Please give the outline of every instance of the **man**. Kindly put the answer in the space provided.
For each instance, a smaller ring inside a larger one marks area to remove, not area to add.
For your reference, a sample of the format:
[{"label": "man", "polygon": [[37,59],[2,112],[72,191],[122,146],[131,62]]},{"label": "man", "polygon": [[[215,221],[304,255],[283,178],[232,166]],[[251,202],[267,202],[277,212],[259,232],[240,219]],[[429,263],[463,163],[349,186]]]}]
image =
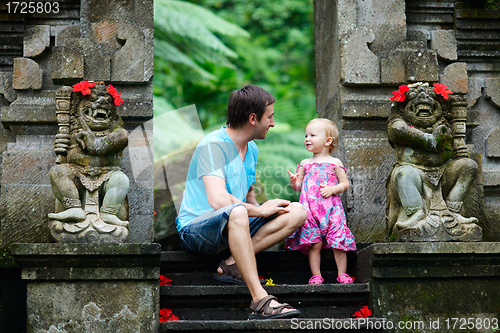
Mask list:
[{"label": "man", "polygon": [[270,200],[261,205],[258,204],[252,186],[255,182],[258,148],[252,140],[265,138],[270,127],[274,127],[274,97],[262,88],[250,85],[233,92],[229,98],[227,127],[223,127],[205,136],[197,146],[189,166],[185,191],[176,223],[182,243],[190,250],[205,254],[215,254],[229,247],[232,255],[221,262],[215,276],[218,280],[239,284],[246,283],[252,296],[250,307],[254,310],[249,319],[283,318],[298,316],[300,312],[285,303],[279,303],[274,296],[268,294],[262,286],[258,277],[255,254],[277,244],[295,231],[307,218],[302,204],[279,199]]}]

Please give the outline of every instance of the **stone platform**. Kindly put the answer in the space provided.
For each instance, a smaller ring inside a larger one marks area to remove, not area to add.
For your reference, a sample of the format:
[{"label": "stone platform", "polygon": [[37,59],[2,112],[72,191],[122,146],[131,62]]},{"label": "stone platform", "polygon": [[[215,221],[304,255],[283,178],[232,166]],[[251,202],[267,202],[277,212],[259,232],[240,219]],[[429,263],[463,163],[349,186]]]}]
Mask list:
[{"label": "stone platform", "polygon": [[[356,282],[370,282],[370,307],[376,317],[385,318],[394,322],[405,321],[424,322],[425,326],[420,332],[452,332],[452,325],[458,331],[462,318],[466,319],[466,332],[485,331],[467,328],[469,317],[481,324],[497,322],[500,314],[500,243],[494,242],[453,243],[447,242],[427,242],[425,243],[387,243],[373,244],[358,252]],[[439,328],[430,326],[431,322],[435,324],[439,318]],[[456,323],[453,318],[460,318]]]},{"label": "stone platform", "polygon": [[27,283],[27,332],[33,333],[44,332],[69,332],[73,333],[96,332],[142,332],[146,333],[157,332],[159,328],[159,288],[158,279],[160,272],[160,244],[38,244],[13,244],[11,250],[15,261],[22,269],[22,277]]}]

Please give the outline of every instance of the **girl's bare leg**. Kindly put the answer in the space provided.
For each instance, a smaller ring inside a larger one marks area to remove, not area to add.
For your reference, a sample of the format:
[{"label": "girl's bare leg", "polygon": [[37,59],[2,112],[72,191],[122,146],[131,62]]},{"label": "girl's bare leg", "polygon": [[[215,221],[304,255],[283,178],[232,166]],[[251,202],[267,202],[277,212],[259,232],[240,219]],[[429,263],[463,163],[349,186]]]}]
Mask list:
[{"label": "girl's bare leg", "polygon": [[346,274],[347,270],[347,258],[346,253],[344,250],[338,249],[333,249],[334,256],[336,263],[338,271],[338,276],[343,275],[341,274]]},{"label": "girl's bare leg", "polygon": [[310,267],[312,274],[313,275],[317,275],[321,276],[321,268],[320,270],[321,262],[321,254],[322,242],[320,242],[312,245],[309,250],[308,256]]}]

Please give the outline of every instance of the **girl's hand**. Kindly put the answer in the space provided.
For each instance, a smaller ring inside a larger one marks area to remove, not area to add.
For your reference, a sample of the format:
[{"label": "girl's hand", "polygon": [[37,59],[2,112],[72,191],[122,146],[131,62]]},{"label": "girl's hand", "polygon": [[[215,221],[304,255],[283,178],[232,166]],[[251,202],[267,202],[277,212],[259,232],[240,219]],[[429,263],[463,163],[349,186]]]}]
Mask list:
[{"label": "girl's hand", "polygon": [[298,173],[296,174],[292,174],[288,169],[287,171],[290,177],[290,182],[294,182],[294,183],[296,182],[299,175]]},{"label": "girl's hand", "polygon": [[320,192],[323,198],[327,198],[333,195],[333,187],[325,184],[321,184],[320,187],[321,187]]},{"label": "girl's hand", "polygon": [[298,191],[302,190],[301,189],[303,176],[300,172],[295,174],[291,173],[288,169],[287,171],[290,177],[290,184],[293,190]]}]

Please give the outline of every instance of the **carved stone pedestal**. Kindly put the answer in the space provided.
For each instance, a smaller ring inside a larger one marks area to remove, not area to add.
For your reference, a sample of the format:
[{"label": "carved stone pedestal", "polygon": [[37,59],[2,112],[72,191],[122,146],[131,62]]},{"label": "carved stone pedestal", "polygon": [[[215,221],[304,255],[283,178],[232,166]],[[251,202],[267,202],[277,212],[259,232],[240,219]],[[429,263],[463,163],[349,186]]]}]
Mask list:
[{"label": "carved stone pedestal", "polygon": [[157,244],[45,244],[14,244],[11,249],[16,263],[22,267],[22,278],[27,281],[27,332],[33,333],[52,332],[78,333],[95,332],[136,332],[153,333],[159,331],[159,280],[161,247]]},{"label": "carved stone pedestal", "polygon": [[[396,325],[399,321],[423,322],[425,326],[409,331],[432,332],[456,332],[463,322],[454,322],[452,318],[466,318],[466,328],[468,318],[473,318],[476,329],[480,324],[494,328],[494,321],[499,328],[500,298],[500,243],[492,242],[457,243],[453,242],[423,242],[419,243],[375,243],[357,253],[357,267],[356,282],[369,282],[371,291],[370,296],[370,308],[375,317],[388,319]],[[473,329],[464,329],[468,332],[477,332]]]}]

